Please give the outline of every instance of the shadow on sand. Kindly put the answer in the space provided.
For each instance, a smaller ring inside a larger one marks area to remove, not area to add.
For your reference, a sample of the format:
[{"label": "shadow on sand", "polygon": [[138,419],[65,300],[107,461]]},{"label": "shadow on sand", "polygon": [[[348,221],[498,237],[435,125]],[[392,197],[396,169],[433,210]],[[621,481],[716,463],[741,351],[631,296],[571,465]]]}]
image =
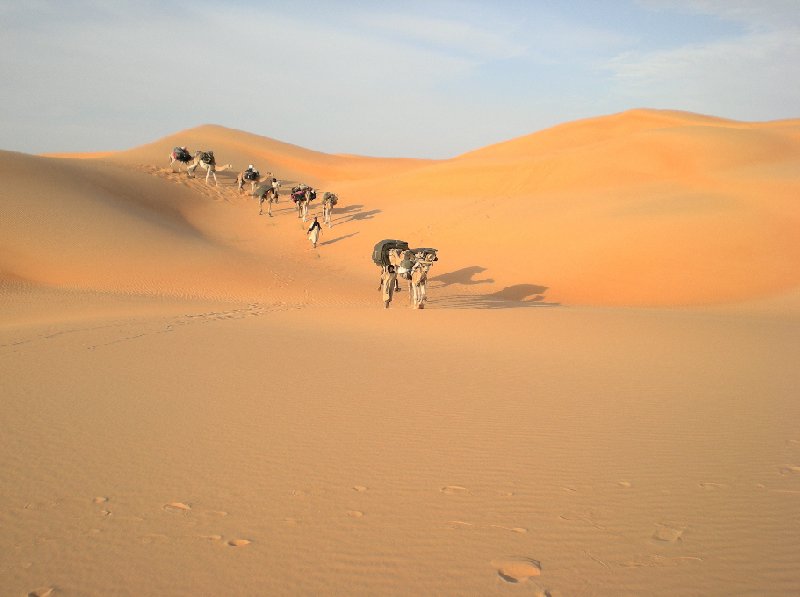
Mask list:
[{"label": "shadow on sand", "polygon": [[453,284],[471,285],[484,284],[489,284],[495,281],[491,278],[477,280],[472,277],[487,270],[480,266],[472,266],[446,273],[430,278],[431,282],[442,282],[443,287]]},{"label": "shadow on sand", "polygon": [[364,212],[364,205],[360,204],[354,204],[338,209],[334,208],[332,223],[340,222],[338,223],[371,219],[383,210],[375,209]]},{"label": "shadow on sand", "polygon": [[323,242],[319,243],[319,247],[320,246],[330,245],[340,241],[354,236],[360,233],[357,231],[352,233],[345,235]]},{"label": "shadow on sand", "polygon": [[499,292],[481,295],[452,295],[436,297],[435,293],[429,297],[428,301],[432,307],[444,309],[506,309],[540,307],[558,307],[561,303],[546,302],[544,296],[549,287],[531,284],[520,284],[504,288]]}]

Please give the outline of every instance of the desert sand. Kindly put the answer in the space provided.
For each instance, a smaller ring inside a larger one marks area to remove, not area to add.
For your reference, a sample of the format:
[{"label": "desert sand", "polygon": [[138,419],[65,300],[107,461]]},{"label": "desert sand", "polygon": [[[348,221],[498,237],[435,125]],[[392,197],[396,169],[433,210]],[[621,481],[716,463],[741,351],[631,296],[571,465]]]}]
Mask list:
[{"label": "desert sand", "polygon": [[[746,123],[674,111],[637,110],[573,122],[444,160],[391,159],[326,154],[214,124],[193,128],[124,152],[38,156],[0,151],[0,422],[0,593],[11,595],[631,595],[790,595],[800,593],[800,213],[800,120]],[[235,173],[250,163],[282,180],[284,190],[301,181],[341,198],[316,250],[285,194],[271,217],[259,216],[257,200],[235,191]],[[425,310],[410,309],[406,288],[383,310],[371,246],[384,237],[439,249]],[[174,145],[214,150],[219,164],[232,163],[214,186],[166,167]]]}]

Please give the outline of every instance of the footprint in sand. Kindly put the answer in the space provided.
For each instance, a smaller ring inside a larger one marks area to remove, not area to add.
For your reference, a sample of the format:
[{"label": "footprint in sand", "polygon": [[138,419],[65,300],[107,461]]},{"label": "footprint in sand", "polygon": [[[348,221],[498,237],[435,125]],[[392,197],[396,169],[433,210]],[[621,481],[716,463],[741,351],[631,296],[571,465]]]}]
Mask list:
[{"label": "footprint in sand", "polygon": [[627,481],[620,481],[616,484],[619,486],[625,488],[631,488],[632,486],[631,482]]},{"label": "footprint in sand", "polygon": [[494,560],[490,563],[496,570],[499,577],[506,582],[511,583],[522,583],[526,582],[531,578],[536,577],[541,575],[541,563],[531,558],[519,558],[521,559],[498,560]]},{"label": "footprint in sand", "polygon": [[222,536],[217,534],[213,534],[209,535],[200,535],[199,538],[209,541],[218,541],[222,539]]},{"label": "footprint in sand", "polygon": [[451,520],[446,523],[449,527],[454,529],[458,528],[462,528],[471,527],[475,524],[467,522],[455,520]]},{"label": "footprint in sand", "polygon": [[27,597],[52,597],[55,592],[55,587],[43,587],[30,592],[29,592]]},{"label": "footprint in sand", "polygon": [[709,490],[714,490],[724,488],[728,486],[719,483],[711,482],[702,482],[698,484],[702,489]]},{"label": "footprint in sand", "polygon": [[779,470],[782,475],[800,474],[800,466],[789,465],[791,466],[782,466]]},{"label": "footprint in sand", "polygon": [[369,489],[365,486],[357,485],[352,487],[352,488],[354,491],[362,493],[367,491]]},{"label": "footprint in sand", "polygon": [[349,510],[348,512],[347,510],[347,515],[352,518],[362,518],[364,515],[364,513],[360,511],[354,510]]},{"label": "footprint in sand", "polygon": [[682,535],[685,529],[685,527],[669,524],[658,524],[655,532],[653,533],[652,538],[658,541],[663,542],[674,543],[682,541]]},{"label": "footprint in sand", "polygon": [[455,485],[448,485],[440,488],[440,492],[448,495],[467,494],[469,493],[468,489],[464,487]]},{"label": "footprint in sand", "polygon": [[529,531],[525,528],[521,527],[507,527],[499,525],[490,525],[491,527],[508,531],[513,532],[519,534],[525,534]]},{"label": "footprint in sand", "polygon": [[191,506],[185,503],[181,502],[172,502],[163,506],[164,510],[169,512],[184,513],[191,511]]},{"label": "footprint in sand", "polygon": [[250,540],[244,539],[232,539],[227,542],[228,546],[235,547],[242,547],[250,544],[251,542]]},{"label": "footprint in sand", "polygon": [[169,542],[169,537],[163,534],[152,533],[139,538],[142,544],[163,544]]},{"label": "footprint in sand", "polygon": [[98,496],[93,499],[93,503],[98,505],[101,504],[105,503],[109,501],[109,498],[104,496]]}]

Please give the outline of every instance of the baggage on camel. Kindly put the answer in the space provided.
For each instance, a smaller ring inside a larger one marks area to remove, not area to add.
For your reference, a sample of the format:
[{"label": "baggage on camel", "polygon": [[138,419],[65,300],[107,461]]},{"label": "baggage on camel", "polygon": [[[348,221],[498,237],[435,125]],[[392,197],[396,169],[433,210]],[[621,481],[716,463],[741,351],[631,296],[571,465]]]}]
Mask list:
[{"label": "baggage on camel", "polygon": [[273,191],[273,187],[271,183],[263,183],[257,187],[253,193],[253,196],[257,198],[262,199],[268,192]]},{"label": "baggage on camel", "polygon": [[372,258],[374,263],[379,266],[384,267],[390,265],[388,254],[390,250],[406,250],[410,247],[407,242],[401,240],[391,239],[385,239],[380,241],[374,246]]},{"label": "baggage on camel", "polygon": [[413,253],[417,260],[422,260],[430,262],[438,261],[437,249],[431,248],[415,248],[410,250]]},{"label": "baggage on camel", "polygon": [[192,157],[186,149],[182,147],[176,146],[172,152],[172,156],[175,160],[186,163],[191,161]]}]

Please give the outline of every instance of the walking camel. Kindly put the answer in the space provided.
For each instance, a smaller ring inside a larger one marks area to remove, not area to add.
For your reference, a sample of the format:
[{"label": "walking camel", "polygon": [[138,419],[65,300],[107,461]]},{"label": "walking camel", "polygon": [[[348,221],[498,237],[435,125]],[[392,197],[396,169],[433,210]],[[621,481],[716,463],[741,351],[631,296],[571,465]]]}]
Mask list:
[{"label": "walking camel", "polygon": [[194,156],[191,165],[187,167],[187,175],[192,178],[195,177],[195,172],[198,166],[201,167],[207,171],[205,180],[208,185],[209,177],[213,176],[214,184],[217,185],[216,171],[221,172],[232,168],[232,164],[227,164],[217,168],[215,158],[212,151],[202,151],[198,150]]},{"label": "walking camel", "polygon": [[169,165],[173,172],[175,172],[174,165],[177,161],[179,170],[181,164],[189,165],[192,161],[192,157],[191,155],[185,146],[181,147],[175,147],[169,156]]},{"label": "walking camel", "polygon": [[253,195],[259,199],[259,215],[263,215],[263,203],[267,201],[268,207],[267,214],[272,218],[272,204],[278,202],[278,191],[280,184],[273,180],[273,182],[265,183],[261,185],[254,191]]},{"label": "walking camel", "polygon": [[292,199],[295,203],[298,214],[298,218],[302,218],[303,222],[306,222],[310,202],[316,197],[316,193],[314,189],[303,184],[293,188],[291,195]]},{"label": "walking camel", "polygon": [[425,303],[427,299],[426,289],[428,276],[428,273],[433,263],[424,259],[416,261],[411,271],[411,278],[409,282],[409,286],[410,290],[409,294],[412,307],[419,309],[424,309]]},{"label": "walking camel", "polygon": [[409,301],[413,308],[423,309],[427,298],[427,286],[428,274],[434,262],[438,260],[437,250],[430,248],[418,248],[404,251],[403,250],[399,266],[397,266],[398,276],[408,280],[409,286]]},{"label": "walking camel", "polygon": [[[255,194],[256,185],[262,180],[261,174],[250,166],[248,169],[244,170],[237,175],[236,183],[240,193],[244,193],[244,186],[246,182],[251,182],[251,195]],[[268,181],[271,181],[273,177],[271,172],[267,172],[264,178]]]},{"label": "walking camel", "polygon": [[323,209],[323,221],[329,228],[332,227],[331,220],[332,210],[334,206],[338,203],[338,197],[333,193],[325,192],[323,196],[323,201],[322,205]]}]

